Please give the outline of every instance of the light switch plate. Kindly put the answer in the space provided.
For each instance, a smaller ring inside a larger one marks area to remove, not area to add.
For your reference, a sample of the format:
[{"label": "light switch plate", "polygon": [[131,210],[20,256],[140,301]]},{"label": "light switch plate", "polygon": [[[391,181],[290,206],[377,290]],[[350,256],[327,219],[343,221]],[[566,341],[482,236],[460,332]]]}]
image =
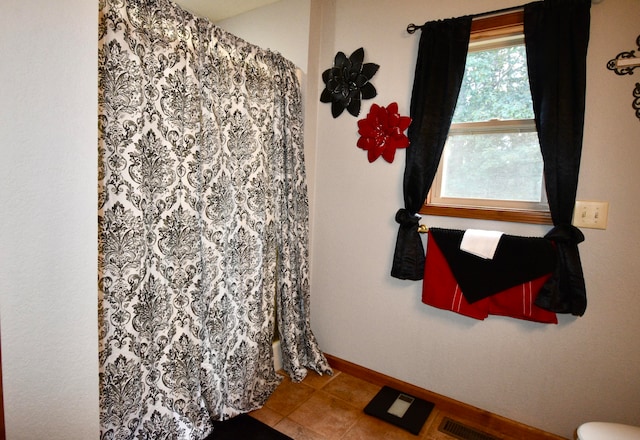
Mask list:
[{"label": "light switch plate", "polygon": [[574,211],[572,224],[577,227],[600,229],[606,229],[608,218],[608,202],[604,201],[576,201]]}]

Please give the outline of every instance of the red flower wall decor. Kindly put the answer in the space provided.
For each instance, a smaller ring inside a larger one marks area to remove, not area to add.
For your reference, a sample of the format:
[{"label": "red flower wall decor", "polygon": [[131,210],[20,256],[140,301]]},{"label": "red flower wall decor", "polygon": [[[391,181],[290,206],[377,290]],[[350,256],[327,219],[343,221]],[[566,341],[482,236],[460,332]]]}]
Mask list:
[{"label": "red flower wall decor", "polygon": [[373,104],[369,112],[365,118],[358,121],[359,133],[361,135],[357,143],[358,147],[368,151],[368,159],[370,163],[374,161],[381,156],[389,163],[393,162],[395,155],[396,149],[409,147],[409,140],[404,132],[409,126],[411,122],[411,118],[407,116],[400,116],[398,112],[398,104],[394,102],[385,107],[387,108]]}]

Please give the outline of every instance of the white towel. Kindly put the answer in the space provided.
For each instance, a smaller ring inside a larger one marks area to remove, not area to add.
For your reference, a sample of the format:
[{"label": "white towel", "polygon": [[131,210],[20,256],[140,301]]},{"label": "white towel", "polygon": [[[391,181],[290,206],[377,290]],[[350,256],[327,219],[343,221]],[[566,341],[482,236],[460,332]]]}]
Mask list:
[{"label": "white towel", "polygon": [[499,231],[489,231],[485,230],[467,229],[464,234],[461,242],[460,249],[485,259],[491,259],[493,258],[500,239],[504,233]]}]

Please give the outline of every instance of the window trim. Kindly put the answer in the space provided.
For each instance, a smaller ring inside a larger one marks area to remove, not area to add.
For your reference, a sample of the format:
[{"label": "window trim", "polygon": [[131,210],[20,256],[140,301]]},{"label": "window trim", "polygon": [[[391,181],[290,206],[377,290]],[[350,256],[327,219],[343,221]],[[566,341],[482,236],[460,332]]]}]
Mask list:
[{"label": "window trim", "polygon": [[475,19],[472,22],[470,36],[470,43],[480,39],[484,39],[521,34],[524,32],[524,9],[520,9],[509,13],[486,16]]},{"label": "window trim", "polygon": [[[431,195],[430,191],[419,213],[425,215],[492,220],[536,224],[553,224],[550,212],[542,211],[498,208],[431,205]],[[524,10],[519,10],[509,13],[479,18],[473,20],[471,28],[470,43],[489,38],[505,37],[522,34],[524,29]]]},{"label": "window trim", "polygon": [[[518,120],[495,120],[479,122],[451,123],[449,135],[454,136],[458,134],[466,135],[500,133],[536,133],[535,123],[534,119],[522,119]],[[444,154],[432,183],[429,202],[429,206],[469,207],[481,209],[497,209],[494,202],[490,199],[483,199],[448,197],[442,195],[443,178],[444,174],[443,169],[445,158]],[[500,199],[500,209],[524,212],[532,211],[537,212],[549,212],[545,189],[543,176],[540,189],[542,201],[538,202],[530,201],[511,201]]]}]

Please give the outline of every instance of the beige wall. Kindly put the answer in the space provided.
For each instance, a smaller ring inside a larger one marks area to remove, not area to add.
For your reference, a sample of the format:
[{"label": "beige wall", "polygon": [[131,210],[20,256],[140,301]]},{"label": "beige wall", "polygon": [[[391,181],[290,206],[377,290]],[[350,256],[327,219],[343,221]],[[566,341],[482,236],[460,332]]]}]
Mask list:
[{"label": "beige wall", "polygon": [[310,0],[281,0],[272,4],[216,23],[220,27],[250,42],[254,42],[264,48],[268,48],[280,53],[300,68],[306,72],[308,61],[308,42],[310,14],[309,15]]},{"label": "beige wall", "polygon": [[[621,51],[635,49],[640,3],[636,0],[605,0],[592,9],[586,125],[579,198],[610,201],[609,228],[603,231],[585,229],[586,242],[580,245],[590,302],[584,318],[561,316],[558,326],[544,326],[494,316],[481,323],[420,304],[420,284],[392,279],[389,274],[396,229],[393,217],[400,205],[404,152],[399,152],[394,163],[367,162],[366,153],[358,149],[356,119],[346,113],[334,121],[326,104],[317,104],[319,72],[331,66],[335,53],[364,47],[366,59],[381,66],[373,80],[379,96],[364,103],[363,112],[374,102],[383,105],[396,100],[402,113],[407,113],[418,37],[405,34],[406,24],[496,9],[524,2],[501,0],[448,1],[432,0],[312,0],[308,67],[307,144],[312,190],[312,323],[324,351],[412,383],[568,437],[580,422],[597,419],[640,424],[640,391],[640,302],[637,296],[639,234],[637,230],[640,152],[637,142],[640,126],[630,107],[636,76],[619,77],[604,68],[607,61]],[[0,161],[0,315],[7,433],[9,439],[98,439],[96,285],[96,60],[97,4],[79,0],[60,2],[5,0],[0,3],[0,142],[3,155]],[[499,228],[514,234],[544,234],[544,227],[455,220],[432,217],[424,221],[433,226]],[[261,22],[269,33],[282,28]]]},{"label": "beige wall", "polygon": [[[583,318],[561,315],[557,327],[495,317],[480,322],[421,304],[420,283],[396,280],[389,276],[397,228],[393,217],[402,204],[401,185],[405,153],[400,151],[391,165],[381,159],[369,165],[365,152],[357,148],[357,119],[345,113],[333,120],[329,105],[318,103],[321,72],[332,65],[335,53],[365,47],[365,61],[381,64],[373,80],[379,96],[363,103],[363,117],[373,102],[384,106],[396,100],[402,113],[407,115],[419,36],[405,33],[407,24],[504,8],[527,2],[523,0],[451,0],[311,0],[306,131],[312,210],[312,323],[323,349],[328,353],[511,418],[570,438],[578,424],[592,419],[640,424],[640,347],[639,300],[636,293],[639,235],[634,220],[640,217],[640,206],[635,204],[640,192],[638,135],[640,124],[631,107],[635,76],[620,77],[605,68],[607,61],[622,51],[635,49],[640,3],[636,0],[605,0],[593,6],[589,55],[586,126],[578,199],[610,201],[609,225],[607,231],[584,229],[586,242],[580,245],[590,304]],[[512,234],[541,236],[549,227],[430,217],[423,222],[438,227],[499,229]],[[282,26],[253,16],[244,25],[252,29],[252,43],[269,45],[274,30]],[[295,42],[282,42],[285,55]],[[233,21],[238,26],[243,16]]]},{"label": "beige wall", "polygon": [[0,307],[3,373],[7,436],[8,440],[33,439],[85,440],[98,438],[97,294],[96,184],[97,180],[97,3],[84,0],[44,1],[1,0],[0,12],[0,213]]},{"label": "beige wall", "polygon": [[[396,280],[389,276],[396,233],[395,212],[402,206],[401,185],[405,153],[399,153],[392,165],[381,159],[369,165],[365,152],[357,148],[357,119],[345,113],[334,121],[326,104],[321,105],[318,120],[312,267],[312,323],[324,351],[445,395],[569,438],[578,424],[593,419],[640,424],[640,320],[640,299],[637,294],[640,234],[638,230],[640,183],[638,171],[640,123],[630,105],[636,77],[619,77],[605,68],[606,62],[622,51],[635,49],[640,3],[636,0],[607,0],[592,7],[592,28],[588,64],[587,108],[583,160],[577,198],[610,201],[609,227],[606,231],[585,229],[586,242],[580,245],[590,304],[584,317],[561,316],[559,326],[550,326],[497,317],[477,321],[421,304],[420,283]],[[359,47],[365,48],[365,60],[381,64],[372,81],[379,95],[362,106],[365,113],[373,102],[384,105],[397,101],[402,114],[408,114],[418,36],[405,33],[406,24],[503,8],[524,2],[501,0],[450,1],[428,0],[337,0],[326,3],[325,20],[333,20],[334,30],[314,36],[321,43],[320,70],[330,67],[337,50],[348,54]],[[520,235],[543,235],[546,227],[429,217],[423,221],[430,226],[497,229]]]}]

